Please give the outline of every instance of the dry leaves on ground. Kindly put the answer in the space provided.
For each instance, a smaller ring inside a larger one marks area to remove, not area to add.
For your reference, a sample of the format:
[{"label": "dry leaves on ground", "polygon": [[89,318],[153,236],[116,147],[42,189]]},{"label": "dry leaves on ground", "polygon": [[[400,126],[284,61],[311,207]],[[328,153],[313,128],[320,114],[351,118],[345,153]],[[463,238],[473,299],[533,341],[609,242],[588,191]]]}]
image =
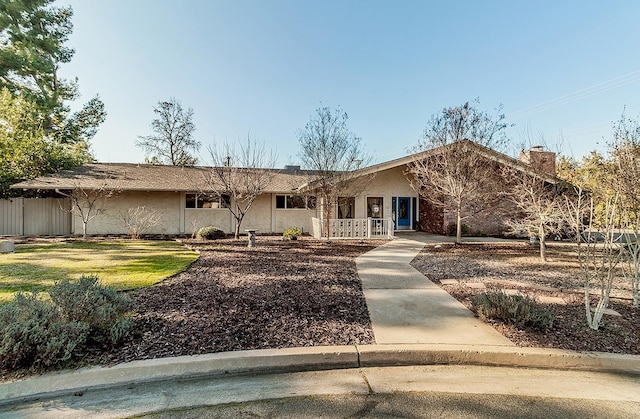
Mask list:
[{"label": "dry leaves on ground", "polygon": [[[547,264],[540,261],[537,248],[522,243],[504,244],[476,244],[426,246],[411,264],[431,280],[437,283],[471,310],[471,298],[476,294],[490,290],[516,290],[541,301],[544,297],[560,297],[565,304],[541,304],[558,314],[552,329],[547,331],[520,329],[512,325],[496,322],[492,325],[519,346],[560,348],[581,351],[592,351],[634,354],[640,354],[640,309],[632,307],[630,300],[630,286],[620,277],[615,282],[614,297],[608,305],[622,316],[605,315],[598,332],[591,329],[586,325],[584,299],[581,279],[576,256],[572,247],[566,244],[554,243],[549,246]],[[486,289],[469,287],[467,283],[483,283]]]}]

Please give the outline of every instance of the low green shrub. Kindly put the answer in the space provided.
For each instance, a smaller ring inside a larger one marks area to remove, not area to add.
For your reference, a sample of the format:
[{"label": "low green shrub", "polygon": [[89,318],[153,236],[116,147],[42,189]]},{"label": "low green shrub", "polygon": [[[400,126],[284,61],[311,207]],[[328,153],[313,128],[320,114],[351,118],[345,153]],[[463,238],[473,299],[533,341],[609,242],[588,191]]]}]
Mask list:
[{"label": "low green shrub", "polygon": [[[447,234],[450,236],[455,236],[457,233],[457,225],[456,223],[452,223],[447,226]],[[471,228],[466,224],[462,223],[461,226],[461,232],[463,236],[470,236],[472,232]]]},{"label": "low green shrub", "polygon": [[63,318],[69,322],[79,322],[88,324],[90,329],[88,339],[89,343],[95,343],[102,344],[106,343],[114,345],[122,341],[128,334],[133,324],[132,319],[125,314],[131,309],[131,300],[128,295],[118,292],[113,288],[101,286],[97,276],[82,276],[78,281],[61,280],[49,292],[52,300],[59,308]]},{"label": "low green shrub", "polygon": [[24,293],[20,292],[8,303],[0,307],[0,334],[2,338],[0,345],[0,365],[10,369],[29,367],[36,370],[67,363],[82,349],[89,333],[89,324],[80,322],[70,322],[63,319],[57,307],[50,302],[39,298],[36,293]]},{"label": "low green shrub", "polygon": [[298,237],[302,236],[303,232],[302,229],[295,227],[287,229],[283,233],[283,238],[289,239],[292,240],[297,240]]},{"label": "low green shrub", "polygon": [[133,321],[129,313],[131,305],[129,297],[110,288],[101,286],[96,276],[83,276],[77,281],[64,280],[55,284],[49,292],[51,299],[40,298],[36,293],[19,293],[5,305],[0,306],[0,366],[11,369],[25,367],[34,370],[40,370],[51,367],[64,366],[86,355],[91,346],[114,345],[124,340],[129,334],[133,325]]},{"label": "low green shrub", "polygon": [[519,295],[509,295],[503,292],[499,291],[479,294],[472,298],[472,307],[481,319],[495,319],[525,327],[528,327],[539,330],[544,330],[552,328],[556,314],[540,306],[534,300],[527,296]]},{"label": "low green shrub", "polygon": [[205,240],[224,239],[226,236],[225,232],[218,228],[213,226],[207,226],[199,229],[195,237],[200,240]]}]

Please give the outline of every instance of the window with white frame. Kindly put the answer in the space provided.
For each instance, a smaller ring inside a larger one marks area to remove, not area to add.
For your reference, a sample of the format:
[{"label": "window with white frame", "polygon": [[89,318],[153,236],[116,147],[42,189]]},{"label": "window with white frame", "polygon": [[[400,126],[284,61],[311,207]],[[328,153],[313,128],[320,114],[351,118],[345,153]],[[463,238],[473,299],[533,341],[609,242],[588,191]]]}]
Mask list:
[{"label": "window with white frame", "polygon": [[198,194],[194,193],[187,193],[186,196],[186,208],[216,209],[226,208],[230,208],[230,196],[228,195],[209,194],[203,193]]},{"label": "window with white frame", "polygon": [[313,196],[291,195],[276,195],[276,209],[316,209],[316,198]]}]

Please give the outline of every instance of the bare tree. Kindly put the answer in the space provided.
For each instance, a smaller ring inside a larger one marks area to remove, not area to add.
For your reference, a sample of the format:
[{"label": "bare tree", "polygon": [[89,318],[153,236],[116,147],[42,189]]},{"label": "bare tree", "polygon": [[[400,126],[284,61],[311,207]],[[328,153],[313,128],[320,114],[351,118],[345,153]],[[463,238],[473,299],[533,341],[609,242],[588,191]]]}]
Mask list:
[{"label": "bare tree", "polygon": [[106,212],[105,205],[107,200],[120,192],[112,188],[108,188],[106,180],[98,188],[86,188],[78,185],[72,189],[64,191],[56,189],[57,193],[66,197],[70,200],[71,205],[69,211],[73,215],[77,216],[81,219],[83,226],[83,232],[82,234],[83,240],[87,240],[88,236],[87,230],[89,222],[97,216]]},{"label": "bare tree", "polygon": [[620,226],[624,243],[621,247],[623,272],[626,278],[630,282],[634,307],[640,306],[640,163],[640,125],[637,120],[628,119],[623,115],[620,120],[615,123],[613,129],[613,140],[609,147],[614,169],[613,184],[613,189],[620,193]]},{"label": "bare tree", "polygon": [[[592,194],[584,189],[580,183],[573,185],[573,194],[564,194],[565,204],[561,207],[565,214],[565,220],[573,231],[579,265],[584,286],[584,302],[587,325],[594,330],[598,329],[605,310],[607,308],[617,267],[621,259],[619,236],[615,230],[619,208],[619,193],[604,198],[599,194]],[[596,214],[597,200],[603,200],[601,214]],[[594,307],[592,303],[592,292],[597,292],[598,300]]]},{"label": "bare tree", "polygon": [[159,101],[153,112],[158,116],[151,122],[151,127],[155,134],[148,136],[139,136],[136,145],[144,149],[149,161],[164,164],[183,166],[191,166],[196,164],[198,159],[194,154],[199,151],[201,143],[192,138],[195,127],[193,120],[193,109],[189,108],[184,111],[179,101],[172,97],[167,101]]},{"label": "bare tree", "polygon": [[267,149],[264,143],[258,143],[248,135],[246,141],[233,144],[225,143],[220,147],[210,147],[209,151],[213,166],[207,176],[206,180],[208,191],[213,193],[222,198],[226,196],[229,200],[229,209],[235,220],[235,239],[239,238],[241,224],[245,215],[250,209],[256,198],[263,193],[277,172],[274,169],[277,158],[273,151]]},{"label": "bare tree", "polygon": [[518,212],[506,222],[511,233],[527,232],[529,237],[538,238],[540,257],[546,263],[546,236],[559,234],[568,226],[566,206],[569,198],[567,194],[573,192],[562,184],[556,184],[546,181],[543,177],[532,174],[524,174],[514,169],[504,168],[504,179],[510,179],[508,191],[506,195],[510,201],[514,203]]},{"label": "bare tree", "polygon": [[501,149],[507,141],[503,130],[508,126],[504,122],[505,116],[499,113],[495,118],[484,112],[478,110],[467,102],[461,106],[443,109],[441,113],[432,116],[424,132],[424,139],[415,147],[416,159],[408,165],[408,172],[413,175],[412,185],[419,194],[434,206],[442,208],[451,208],[456,214],[456,243],[462,243],[462,221],[470,215],[480,212],[494,205],[500,193],[495,189],[503,183],[497,181],[499,174],[496,162],[477,152],[483,148]]},{"label": "bare tree", "polygon": [[[632,223],[627,224],[623,234],[624,240],[624,244],[621,245],[623,274],[630,284],[631,288],[633,303],[634,307],[640,307],[640,227],[636,218]],[[628,214],[624,216],[629,217]]]},{"label": "bare tree", "polygon": [[[621,258],[619,243],[619,237],[614,230],[616,222],[619,200],[619,194],[606,199],[604,213],[605,217],[605,223],[597,228],[594,227],[594,205],[591,199],[590,214],[588,228],[581,235],[578,244],[578,257],[580,266],[585,284],[585,313],[588,326],[594,330],[598,330],[604,312],[608,305],[614,277]],[[598,293],[598,300],[594,308],[591,303],[591,292],[595,288]]]},{"label": "bare tree", "polygon": [[130,208],[125,212],[121,214],[120,219],[130,235],[131,239],[138,239],[144,232],[153,227],[161,224],[163,217],[162,213],[156,210],[146,208],[146,206],[142,205],[134,208]]},{"label": "bare tree", "polygon": [[350,131],[347,125],[348,115],[339,108],[319,107],[304,128],[297,133],[300,148],[299,155],[302,165],[311,172],[309,180],[313,182],[313,187],[321,201],[324,235],[329,238],[329,220],[331,219],[333,207],[338,204],[338,197],[343,196],[356,196],[366,187],[372,176],[361,177],[353,171],[367,164],[370,158],[363,149],[360,138]]}]

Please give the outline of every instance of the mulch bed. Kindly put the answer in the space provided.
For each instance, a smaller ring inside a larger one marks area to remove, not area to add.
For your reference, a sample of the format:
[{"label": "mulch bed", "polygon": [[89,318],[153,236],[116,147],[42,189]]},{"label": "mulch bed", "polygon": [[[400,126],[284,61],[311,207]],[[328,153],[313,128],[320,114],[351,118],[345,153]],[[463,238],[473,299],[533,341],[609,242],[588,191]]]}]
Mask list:
[{"label": "mulch bed", "polygon": [[252,349],[328,345],[369,344],[374,341],[366,304],[355,266],[355,257],[378,246],[382,242],[324,242],[304,238],[296,241],[284,241],[279,238],[258,237],[258,247],[248,248],[245,241],[223,240],[208,242],[193,241],[189,244],[201,254],[200,258],[185,271],[156,285],[131,293],[135,303],[137,336],[123,346],[101,356],[102,363],[117,363],[143,359]]},{"label": "mulch bed", "polygon": [[[505,245],[499,244],[477,244],[449,245],[438,247],[428,246],[413,260],[412,265],[466,306],[472,310],[471,300],[474,295],[484,292],[514,289],[535,299],[545,296],[562,298],[566,304],[540,304],[558,315],[551,330],[542,331],[523,328],[497,321],[491,322],[494,327],[518,346],[555,348],[582,351],[593,351],[640,355],[640,308],[632,307],[629,286],[621,277],[616,279],[613,295],[618,296],[610,301],[609,306],[622,316],[604,315],[599,330],[593,330],[587,327],[583,292],[580,288],[582,284],[576,258],[571,248],[561,244],[550,244],[548,252],[548,263],[541,263],[537,248],[519,243]],[[468,282],[482,282],[487,289],[467,287]],[[458,283],[443,285],[445,279],[453,279]]]}]

